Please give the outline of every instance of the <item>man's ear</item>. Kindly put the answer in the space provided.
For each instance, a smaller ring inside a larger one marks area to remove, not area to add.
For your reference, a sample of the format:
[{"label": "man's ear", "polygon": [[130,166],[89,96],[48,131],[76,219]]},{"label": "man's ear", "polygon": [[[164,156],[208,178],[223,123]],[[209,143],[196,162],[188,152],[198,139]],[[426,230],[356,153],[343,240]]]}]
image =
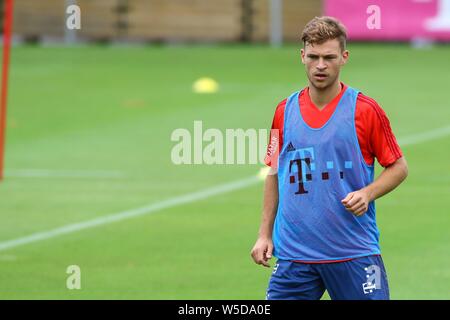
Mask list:
[{"label": "man's ear", "polygon": [[344,50],[344,52],[342,54],[343,59],[342,64],[343,65],[345,65],[347,63],[349,56],[349,52],[348,50]]},{"label": "man's ear", "polygon": [[305,50],[303,49],[302,48],[300,52],[301,54],[301,59],[303,64],[305,64]]}]

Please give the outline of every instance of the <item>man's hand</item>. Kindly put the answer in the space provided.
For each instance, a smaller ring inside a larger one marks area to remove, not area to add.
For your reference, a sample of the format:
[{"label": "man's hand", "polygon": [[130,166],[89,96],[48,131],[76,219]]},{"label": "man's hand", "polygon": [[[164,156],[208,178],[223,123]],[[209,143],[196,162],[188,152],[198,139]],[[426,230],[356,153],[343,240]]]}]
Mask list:
[{"label": "man's hand", "polygon": [[271,259],[273,250],[273,243],[271,239],[269,238],[260,237],[256,242],[251,252],[251,255],[256,264],[260,264],[266,267],[270,267],[269,263],[268,265],[268,260]]},{"label": "man's hand", "polygon": [[369,196],[367,191],[363,189],[360,190],[356,191],[355,191],[348,194],[345,198],[341,200],[342,203],[345,207],[347,211],[349,211],[356,216],[360,216],[367,212],[369,203],[370,201]]}]

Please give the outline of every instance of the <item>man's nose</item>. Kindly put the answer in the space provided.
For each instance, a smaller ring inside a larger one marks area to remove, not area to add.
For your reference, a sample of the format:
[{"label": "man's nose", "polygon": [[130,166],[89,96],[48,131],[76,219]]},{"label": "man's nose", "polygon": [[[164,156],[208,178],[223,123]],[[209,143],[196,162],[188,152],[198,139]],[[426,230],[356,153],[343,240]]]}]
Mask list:
[{"label": "man's nose", "polygon": [[327,67],[323,58],[321,58],[320,57],[319,62],[317,66],[317,69],[322,70],[326,69],[326,67]]}]

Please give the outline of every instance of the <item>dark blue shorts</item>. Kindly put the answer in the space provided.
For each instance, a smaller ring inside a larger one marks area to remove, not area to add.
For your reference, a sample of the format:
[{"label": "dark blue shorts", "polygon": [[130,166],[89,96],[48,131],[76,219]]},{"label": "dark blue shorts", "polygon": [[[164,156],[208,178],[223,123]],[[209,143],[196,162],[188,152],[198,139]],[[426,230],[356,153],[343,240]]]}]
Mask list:
[{"label": "dark blue shorts", "polygon": [[389,300],[389,290],[387,277],[383,261],[380,255],[373,255],[342,262],[313,264],[309,263],[302,263],[285,260],[277,260],[275,267],[270,279],[267,291],[266,299],[270,300],[287,299],[310,300],[319,300],[327,289],[332,300]]}]

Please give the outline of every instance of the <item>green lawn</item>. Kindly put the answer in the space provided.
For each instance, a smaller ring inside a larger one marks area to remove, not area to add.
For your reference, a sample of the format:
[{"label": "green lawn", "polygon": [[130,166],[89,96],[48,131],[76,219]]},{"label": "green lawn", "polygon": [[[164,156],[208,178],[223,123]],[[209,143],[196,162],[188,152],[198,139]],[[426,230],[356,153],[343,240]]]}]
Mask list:
[{"label": "green lawn", "polygon": [[[287,46],[279,50],[261,46],[137,47],[21,47],[13,48],[9,95],[6,156],[6,178],[0,185],[0,243],[70,224],[129,210],[255,175],[262,165],[174,165],[169,157],[174,143],[169,138],[175,128],[192,129],[194,120],[203,120],[203,128],[269,128],[276,104],[292,92],[304,86],[306,81],[297,46]],[[259,227],[263,184],[259,183],[245,188],[154,212],[150,214],[15,247],[0,252],[0,299],[263,299],[271,270],[253,264],[249,254]],[[450,134],[402,147],[409,165],[409,176],[399,189],[377,201],[377,215],[381,236],[381,245],[393,299],[450,299],[450,214],[450,139]],[[450,107],[446,95],[450,81],[449,66],[450,46],[442,46],[427,50],[414,50],[406,45],[369,45],[355,44],[350,46],[351,58],[342,75],[343,81],[377,100],[388,115],[395,134],[400,139],[450,125]],[[199,95],[192,92],[192,83],[204,75],[219,81],[220,90],[217,94]],[[81,268],[82,290],[66,289],[66,267],[76,264]],[[17,170],[50,170],[54,174],[61,172],[86,172],[93,176],[19,176]]]}]

